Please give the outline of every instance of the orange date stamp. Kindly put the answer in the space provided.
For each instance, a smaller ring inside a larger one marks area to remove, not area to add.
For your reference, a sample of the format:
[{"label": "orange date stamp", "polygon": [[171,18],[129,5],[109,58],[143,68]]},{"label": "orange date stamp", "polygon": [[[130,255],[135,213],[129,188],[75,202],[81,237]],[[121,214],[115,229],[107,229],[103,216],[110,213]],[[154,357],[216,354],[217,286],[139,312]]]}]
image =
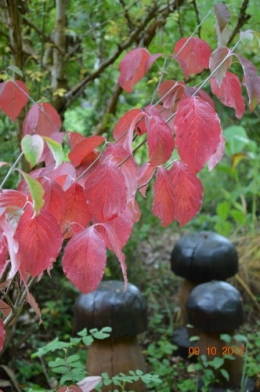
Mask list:
[{"label": "orange date stamp", "polygon": [[191,346],[188,348],[188,352],[189,356],[194,356],[192,355],[198,356],[202,355],[213,356],[224,356],[228,355],[232,356],[236,355],[237,356],[244,356],[245,352],[245,350],[244,346],[223,346],[220,348],[213,346],[206,347],[206,352],[202,352],[202,350],[197,346]]}]

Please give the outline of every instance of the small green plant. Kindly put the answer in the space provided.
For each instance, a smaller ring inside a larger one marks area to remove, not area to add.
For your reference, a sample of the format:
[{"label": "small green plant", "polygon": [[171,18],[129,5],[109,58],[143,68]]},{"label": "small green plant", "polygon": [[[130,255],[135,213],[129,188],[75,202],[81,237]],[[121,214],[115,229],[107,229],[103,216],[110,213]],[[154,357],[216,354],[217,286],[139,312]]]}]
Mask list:
[{"label": "small green plant", "polygon": [[[109,384],[112,387],[111,392],[124,392],[126,384],[130,384],[139,380],[146,384],[147,387],[154,386],[162,383],[158,375],[146,374],[145,374],[140,370],[132,371],[131,369],[128,374],[121,373],[117,375],[110,378],[108,374],[106,373],[101,373],[102,379],[101,383],[96,387],[97,392],[102,392],[102,386],[104,385],[108,386]],[[114,389],[111,384],[115,385],[119,388]],[[135,392],[134,390],[130,392]]]},{"label": "small green plant", "polygon": [[[80,347],[89,347],[95,339],[104,339],[108,337],[111,331],[111,327],[105,327],[99,331],[96,329],[92,329],[88,331],[85,329],[77,334],[77,337],[70,337],[68,341],[61,341],[57,338],[39,349],[30,356],[33,358],[40,358],[43,367],[44,373],[50,386],[54,383],[49,381],[53,379],[49,374],[56,377],[59,376],[59,385],[64,385],[68,383],[75,383],[87,376],[86,367],[82,355],[82,350],[79,350]],[[42,357],[46,357],[47,366],[43,361]],[[55,351],[55,359],[53,359],[54,353]],[[49,373],[46,368],[49,367]],[[74,352],[77,348],[77,353]]]},{"label": "small green plant", "polygon": [[[49,385],[53,387],[53,378],[58,378],[55,383],[61,386],[77,382],[87,376],[85,361],[81,348],[88,347],[93,343],[94,339],[98,339],[102,340],[109,337],[111,331],[111,327],[105,327],[100,330],[94,329],[87,330],[86,328],[77,334],[77,337],[69,337],[68,341],[62,341],[57,338],[51,342],[40,348],[30,356],[33,358],[39,358],[43,368],[43,372],[47,379]],[[158,385],[161,381],[159,375],[145,374],[140,370],[132,371],[131,369],[128,374],[121,373],[110,378],[106,372],[102,374],[102,380],[96,388],[97,391],[102,391],[102,386],[112,384],[117,386],[118,388],[110,392],[124,392],[126,384],[140,380],[148,386]],[[28,391],[44,391],[38,386],[34,386]],[[45,357],[45,362],[43,362],[43,357]],[[55,391],[55,389],[50,389],[50,391]],[[55,354],[55,360],[53,358]]]}]

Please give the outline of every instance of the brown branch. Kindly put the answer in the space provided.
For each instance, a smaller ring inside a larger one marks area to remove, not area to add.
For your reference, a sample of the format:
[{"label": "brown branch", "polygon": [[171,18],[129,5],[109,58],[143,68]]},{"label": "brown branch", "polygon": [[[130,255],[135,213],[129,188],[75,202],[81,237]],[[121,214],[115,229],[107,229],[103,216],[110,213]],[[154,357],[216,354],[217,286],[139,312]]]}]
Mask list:
[{"label": "brown branch", "polygon": [[249,0],[244,0],[241,6],[237,23],[235,27],[232,32],[228,42],[228,44],[230,44],[236,35],[247,21],[251,18],[251,15],[247,15],[246,12],[248,6]]},{"label": "brown branch", "polygon": [[37,33],[44,41],[44,42],[48,43],[53,46],[53,48],[57,49],[61,54],[64,54],[64,50],[53,41],[50,36],[46,34],[37,27],[34,23],[24,16],[23,15],[23,20],[26,25],[30,27],[37,32]]},{"label": "brown branch", "polygon": [[192,2],[194,9],[196,17],[197,25],[199,26],[198,29],[198,35],[200,39],[201,36],[201,22],[199,17],[199,13],[197,5],[196,0],[193,0]]}]

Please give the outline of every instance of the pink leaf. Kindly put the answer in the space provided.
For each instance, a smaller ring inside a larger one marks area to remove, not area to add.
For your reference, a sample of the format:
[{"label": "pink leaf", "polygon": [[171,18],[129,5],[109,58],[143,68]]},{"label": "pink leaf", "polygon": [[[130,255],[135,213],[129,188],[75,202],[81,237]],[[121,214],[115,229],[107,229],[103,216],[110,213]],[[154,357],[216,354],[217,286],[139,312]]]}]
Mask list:
[{"label": "pink leaf", "polygon": [[64,216],[66,212],[66,208],[67,200],[65,194],[60,185],[55,182],[55,181],[50,179],[46,177],[42,178],[39,181],[43,187],[44,191],[44,209],[50,212],[55,218],[59,225],[62,221],[63,223]]},{"label": "pink leaf", "polygon": [[32,206],[28,204],[17,226],[16,234],[19,245],[19,255],[21,259],[20,269],[22,273],[28,272],[33,277],[38,276],[46,270],[51,268],[53,263],[57,257],[61,248],[62,242],[62,236],[61,231],[53,215],[44,209],[42,209],[39,215],[35,216]]},{"label": "pink leaf", "polygon": [[44,136],[49,136],[53,133],[59,131],[61,127],[61,120],[59,115],[55,109],[51,104],[45,102],[43,103],[33,105],[27,114],[23,124],[23,135],[30,134],[38,134]]},{"label": "pink leaf", "polygon": [[12,310],[11,307],[2,300],[0,300],[0,311],[4,316],[5,318],[10,314]]},{"label": "pink leaf", "polygon": [[101,163],[104,163],[110,161],[117,165],[121,171],[124,176],[125,182],[127,189],[127,202],[134,198],[137,190],[137,186],[138,166],[134,159],[132,155],[131,155],[122,147],[116,144],[110,143],[104,152],[101,159]]},{"label": "pink leaf", "polygon": [[223,156],[225,151],[225,143],[226,141],[222,134],[221,135],[219,145],[215,154],[211,156],[208,162],[208,169],[209,171],[213,170],[214,167],[219,163]]},{"label": "pink leaf", "polygon": [[240,61],[241,64],[243,68],[244,76],[244,81],[243,81],[246,87],[249,99],[249,105],[250,111],[253,111],[260,101],[260,78],[257,74],[257,70],[255,66],[248,60],[242,56],[240,55],[236,55]]},{"label": "pink leaf", "polygon": [[39,306],[36,301],[32,294],[28,291],[27,294],[26,298],[28,303],[29,303],[31,307],[35,312],[38,317],[39,317],[40,323],[42,322],[41,316],[41,312]]},{"label": "pink leaf", "polygon": [[5,333],[4,323],[2,319],[0,319],[0,352],[3,349],[5,340],[6,332]]},{"label": "pink leaf", "polygon": [[16,206],[22,208],[23,208],[28,199],[24,194],[18,191],[14,190],[11,190],[7,189],[9,190],[4,190],[1,192],[0,193],[0,207]]},{"label": "pink leaf", "polygon": [[188,164],[189,168],[195,172],[200,171],[209,159],[217,150],[219,144],[221,132],[220,121],[215,111],[210,104],[199,97],[185,97],[180,101],[174,123],[176,134],[176,145],[178,148],[178,153],[183,161]]},{"label": "pink leaf", "polygon": [[108,221],[116,217],[119,213],[123,211],[127,202],[127,191],[124,176],[118,167],[110,162],[100,165],[89,177],[85,183],[84,194],[88,205],[96,220],[103,222]]},{"label": "pink leaf", "polygon": [[219,86],[214,76],[210,81],[212,92],[214,94],[220,99],[223,104],[236,110],[236,118],[240,118],[243,116],[245,109],[244,99],[242,93],[242,89],[240,81],[238,77],[234,74],[228,71],[222,81],[221,85]]},{"label": "pink leaf", "polygon": [[8,81],[0,84],[0,108],[13,122],[17,118],[21,111],[28,101],[29,93],[27,88],[25,84],[19,80],[14,81]]},{"label": "pink leaf", "polygon": [[69,156],[70,160],[75,167],[79,166],[87,155],[94,151],[97,147],[101,145],[105,140],[102,136],[95,135],[87,138],[76,144],[76,146],[70,151]]},{"label": "pink leaf", "polygon": [[[229,55],[230,51],[227,47],[219,47],[213,52],[212,52],[209,63],[209,67],[211,72],[213,72],[225,58]],[[214,74],[214,78],[215,78],[218,85],[219,86],[221,85],[222,81],[225,76],[228,69],[231,66],[232,62],[232,56],[229,56],[220,67]]]},{"label": "pink leaf", "polygon": [[2,276],[6,269],[8,264],[9,264],[9,260],[7,260],[8,251],[7,246],[7,242],[4,233],[1,228],[0,233],[0,279]]},{"label": "pink leaf", "polygon": [[62,260],[62,264],[64,272],[67,277],[81,292],[86,294],[96,289],[101,281],[104,271],[106,263],[106,251],[104,242],[101,236],[93,225],[83,231],[75,235],[71,238],[66,246]]},{"label": "pink leaf", "polygon": [[143,197],[146,197],[146,192],[147,188],[149,185],[149,183],[154,175],[156,168],[148,162],[147,162],[139,169],[138,182],[138,188]]},{"label": "pink leaf", "polygon": [[184,83],[182,82],[178,82],[173,80],[169,80],[161,83],[159,87],[159,94],[163,103],[164,108],[169,109],[173,112],[175,112],[179,103],[180,99],[182,96],[184,92]]},{"label": "pink leaf", "polygon": [[127,268],[125,262],[125,256],[122,252],[122,245],[119,240],[117,233],[112,225],[107,223],[102,223],[94,225],[98,228],[102,228],[106,231],[101,230],[100,233],[105,242],[106,246],[113,251],[116,255],[121,265],[121,267],[125,283],[125,287],[127,288],[127,279],[126,270]]},{"label": "pink leaf", "polygon": [[[19,251],[18,253],[19,247],[17,239],[14,233],[14,230],[10,224],[2,217],[0,217],[0,226],[2,230],[7,242],[9,255],[11,263],[11,270],[9,271],[8,278],[9,279],[13,278],[20,266],[20,259],[21,259]],[[1,251],[5,253],[5,249],[1,249],[3,250]]]},{"label": "pink leaf", "polygon": [[99,382],[103,379],[99,376],[89,376],[85,378],[84,379],[77,383],[77,385],[81,387],[82,392],[88,392],[92,391],[95,386],[99,384]]},{"label": "pink leaf", "polygon": [[122,146],[130,153],[132,152],[132,145],[133,133],[136,128],[138,131],[138,125],[142,120],[143,117],[146,116],[145,112],[140,109],[132,109],[120,118],[115,127],[113,132],[113,136],[117,144],[121,145]]},{"label": "pink leaf", "polygon": [[132,109],[123,115],[118,121],[113,131],[113,136],[116,142],[122,145],[127,136],[128,131],[132,122],[138,117],[136,116],[142,112],[142,110],[140,109]]},{"label": "pink leaf", "polygon": [[64,234],[64,238],[70,238],[74,234],[80,231],[87,226],[90,222],[91,218],[91,214],[88,206],[86,203],[84,195],[82,186],[73,181],[73,184],[67,189],[65,193],[66,205],[66,213],[64,214],[63,221],[62,230]]},{"label": "pink leaf", "polygon": [[161,219],[162,225],[164,227],[172,223],[175,218],[174,191],[171,179],[167,170],[160,166],[157,170],[156,179],[154,185],[154,198],[152,210],[153,214]]},{"label": "pink leaf", "polygon": [[85,137],[81,134],[77,132],[75,132],[67,131],[66,133],[68,141],[68,144],[71,149],[72,149],[78,144],[82,141],[85,140]]},{"label": "pink leaf", "polygon": [[215,27],[216,32],[218,37],[218,47],[227,45],[230,35],[230,33],[227,24],[230,18],[230,13],[228,8],[225,4],[221,3],[219,3],[214,5],[214,10],[216,17],[217,23]]},{"label": "pink leaf", "polygon": [[178,41],[175,45],[174,50],[175,55],[179,58],[184,62],[186,67],[185,70],[182,66],[184,74],[187,71],[188,75],[201,73],[205,69],[209,69],[209,62],[211,50],[208,44],[203,40],[199,38],[192,37],[190,38],[183,38]]},{"label": "pink leaf", "polygon": [[171,179],[172,183],[175,205],[175,212],[174,216],[177,221],[182,225],[184,225],[190,221],[199,211],[202,203],[203,195],[203,188],[201,183],[199,179],[189,169],[189,168],[177,160],[169,171],[169,175]]},{"label": "pink leaf", "polygon": [[119,67],[120,75],[118,79],[118,82],[123,89],[129,93],[131,93],[135,84],[147,73],[148,67],[152,64],[148,61],[151,55],[146,49],[142,48],[138,48],[132,50],[126,54],[122,61],[120,62]]},{"label": "pink leaf", "polygon": [[160,116],[153,116],[149,119],[148,126],[148,141],[147,139],[149,153],[149,157],[151,165],[156,166],[160,165],[166,162],[170,158],[172,153],[174,149],[174,142],[173,133],[170,127],[166,123]]}]

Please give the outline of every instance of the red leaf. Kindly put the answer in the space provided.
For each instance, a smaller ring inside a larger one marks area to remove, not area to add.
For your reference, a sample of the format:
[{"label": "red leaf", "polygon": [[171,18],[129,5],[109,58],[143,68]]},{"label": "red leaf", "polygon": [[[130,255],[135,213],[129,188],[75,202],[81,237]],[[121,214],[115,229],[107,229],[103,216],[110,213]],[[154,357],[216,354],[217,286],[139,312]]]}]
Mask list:
[{"label": "red leaf", "polygon": [[124,176],[125,182],[127,189],[127,202],[134,198],[137,190],[137,186],[138,166],[131,154],[129,157],[129,153],[122,147],[116,144],[110,143],[103,154],[101,159],[101,163],[104,163],[110,161],[118,166]]},{"label": "red leaf", "polygon": [[78,144],[82,141],[85,140],[85,137],[81,134],[77,132],[73,132],[69,131],[67,132],[66,133],[69,147],[72,149]]},{"label": "red leaf", "polygon": [[[7,278],[10,279],[14,277],[20,266],[20,253],[18,252],[19,248],[18,242],[16,236],[15,236],[13,227],[1,216],[0,219],[0,226],[2,230],[5,237],[6,242],[2,243],[5,248],[7,241],[9,255],[11,263],[11,270],[10,270]],[[5,253],[5,249],[2,249],[2,252]]]},{"label": "red leaf", "polygon": [[225,142],[226,142],[225,138],[221,134],[219,145],[215,154],[211,156],[208,162],[208,169],[209,171],[213,170],[214,167],[219,163],[223,156],[225,151]]},{"label": "red leaf", "polygon": [[218,38],[218,46],[225,46],[228,42],[230,35],[230,33],[227,24],[230,18],[230,13],[228,8],[225,4],[221,3],[219,3],[214,5],[214,10],[216,17],[217,23],[215,27]]},{"label": "red leaf", "polygon": [[24,194],[18,191],[14,190],[3,190],[0,194],[0,207],[4,207],[15,206],[22,208],[23,208],[28,199]]},{"label": "red leaf", "polygon": [[106,263],[106,251],[104,242],[101,236],[95,228],[94,226],[90,226],[85,230],[75,235],[71,238],[66,246],[62,260],[62,264],[64,272],[67,277],[81,292],[86,294],[96,289],[101,281],[104,271]]},{"label": "red leaf", "polygon": [[123,89],[129,93],[131,93],[135,84],[145,75],[148,69],[152,64],[152,62],[156,60],[157,57],[151,56],[147,50],[143,48],[138,48],[132,50],[126,54],[122,61],[120,62],[119,67],[120,75],[118,79],[118,82]]},{"label": "red leaf", "polygon": [[53,180],[49,179],[46,176],[39,181],[43,187],[44,191],[44,209],[50,212],[55,218],[59,225],[63,221],[66,210],[67,199],[66,198],[65,193],[62,189],[60,185],[58,184]]},{"label": "red leaf", "polygon": [[13,122],[17,118],[21,111],[28,101],[29,93],[27,88],[25,84],[19,80],[14,81],[8,81],[0,84],[0,108]]},{"label": "red leaf", "polygon": [[173,80],[169,80],[161,83],[159,87],[159,94],[165,108],[169,109],[173,112],[175,112],[177,108],[179,102],[184,92],[184,83],[182,82],[178,82]]},{"label": "red leaf", "polygon": [[183,38],[178,41],[175,45],[174,50],[175,55],[179,58],[184,62],[186,67],[183,71],[183,73],[187,72],[188,75],[201,73],[205,69],[209,69],[209,61],[211,50],[208,44],[203,40],[199,38],[192,37],[190,38]]},{"label": "red leaf", "polygon": [[203,188],[201,183],[199,179],[189,169],[189,168],[177,160],[169,171],[169,175],[171,179],[172,183],[175,205],[175,212],[174,216],[177,221],[182,225],[184,225],[190,221],[199,211],[202,203],[203,195]]},{"label": "red leaf", "polygon": [[[102,223],[94,225],[101,230],[98,230],[102,236],[104,240],[107,247],[113,251],[116,255],[121,265],[121,267],[125,283],[125,287],[127,287],[127,279],[126,270],[127,268],[125,262],[125,256],[122,252],[122,244],[119,239],[117,235],[117,233],[112,225],[107,223]],[[125,229],[124,224],[122,227],[123,231]],[[104,229],[103,231],[102,228]]]},{"label": "red leaf", "polygon": [[49,212],[44,209],[42,209],[39,215],[35,216],[32,206],[28,204],[17,226],[16,234],[19,245],[19,255],[21,259],[20,269],[22,273],[28,272],[33,277],[37,276],[44,272],[44,270],[51,268],[53,263],[57,257],[61,248],[62,242],[62,236],[61,231],[54,217]]},{"label": "red leaf", "polygon": [[140,109],[133,109],[128,112],[120,118],[115,127],[113,132],[113,136],[117,144],[121,145],[122,146],[130,153],[132,152],[132,145],[133,133],[136,128],[138,129],[138,125],[141,121],[144,116],[146,116],[145,112]]},{"label": "red leaf", "polygon": [[143,197],[146,197],[146,191],[150,181],[152,178],[155,172],[156,168],[148,162],[141,166],[139,170],[138,181],[138,188]]},{"label": "red leaf", "polygon": [[189,168],[195,172],[200,171],[209,159],[216,151],[219,144],[221,132],[220,121],[215,111],[210,104],[199,97],[185,97],[180,101],[174,123],[176,134],[176,145],[178,148],[178,153],[183,161],[188,164]]},{"label": "red leaf", "polygon": [[223,104],[236,110],[236,117],[239,118],[243,116],[245,109],[244,99],[242,95],[242,89],[240,81],[237,75],[236,75],[228,71],[222,81],[222,83],[219,87],[215,78],[213,77],[210,81],[212,92],[214,94],[220,99]]},{"label": "red leaf", "polygon": [[8,252],[6,239],[2,230],[0,230],[0,278],[1,278],[6,269],[7,266],[9,262],[7,259]]},{"label": "red leaf", "polygon": [[[120,244],[121,250],[123,247],[127,242],[130,237],[132,231],[133,225],[132,213],[128,205],[127,205],[124,211],[121,213],[114,219],[109,222],[109,227],[114,231],[114,235],[116,235],[116,240]],[[104,224],[101,221],[100,225],[99,222],[95,222],[96,224],[96,228],[101,234],[102,232],[102,238],[104,239],[106,247],[112,250],[113,250],[113,246],[110,241],[109,237],[103,229]]]},{"label": "red leaf", "polygon": [[156,179],[154,185],[154,198],[152,210],[153,214],[161,219],[162,226],[164,227],[172,223],[175,218],[175,210],[174,191],[171,179],[167,170],[160,166],[157,170]]},{"label": "red leaf", "polygon": [[147,140],[149,152],[149,157],[151,165],[156,166],[160,165],[166,162],[170,158],[172,153],[174,149],[174,142],[173,133],[171,129],[161,117],[157,116],[152,116],[148,121],[148,140]]},{"label": "red leaf", "polygon": [[90,175],[85,184],[84,190],[84,194],[90,210],[97,221],[104,222],[108,221],[116,217],[119,213],[123,211],[127,202],[127,191],[124,176],[118,167],[110,162],[98,166],[95,171]]},{"label": "red leaf", "polygon": [[0,319],[0,352],[3,349],[5,340],[6,332],[5,333],[4,323],[2,319]]},{"label": "red leaf", "polygon": [[44,136],[49,136],[55,132],[59,131],[61,127],[61,120],[59,115],[55,109],[51,104],[45,102],[43,103],[33,105],[27,114],[23,124],[23,135],[30,134],[38,134]]},{"label": "red leaf", "polygon": [[2,313],[5,318],[10,314],[12,310],[11,307],[2,300],[0,300],[0,312]]},{"label": "red leaf", "polygon": [[[210,58],[209,65],[210,71],[213,72],[230,52],[230,50],[226,47],[219,47],[212,53]],[[232,56],[229,56],[220,67],[214,74],[214,78],[215,78],[218,85],[219,86],[221,85],[222,81],[225,76],[228,69],[231,66],[232,62]]]},{"label": "red leaf", "polygon": [[62,230],[64,234],[64,238],[70,238],[74,234],[80,231],[87,226],[90,222],[91,218],[91,214],[88,206],[86,203],[84,195],[82,186],[73,181],[73,184],[67,189],[65,193],[66,205],[66,213],[63,218]]},{"label": "red leaf", "polygon": [[27,296],[26,297],[27,301],[30,305],[31,307],[39,318],[41,324],[42,321],[41,316],[41,312],[38,304],[35,299],[31,293],[27,292]]},{"label": "red leaf", "polygon": [[76,144],[76,146],[70,151],[69,156],[70,160],[75,167],[79,166],[82,162],[86,156],[92,152],[105,141],[104,137],[96,135],[87,138]]},{"label": "red leaf", "polygon": [[248,60],[242,56],[240,55],[236,55],[240,61],[241,64],[243,68],[244,76],[243,84],[245,84],[247,91],[249,99],[249,105],[250,111],[253,111],[260,101],[260,78],[257,74],[257,70],[255,66]]}]

